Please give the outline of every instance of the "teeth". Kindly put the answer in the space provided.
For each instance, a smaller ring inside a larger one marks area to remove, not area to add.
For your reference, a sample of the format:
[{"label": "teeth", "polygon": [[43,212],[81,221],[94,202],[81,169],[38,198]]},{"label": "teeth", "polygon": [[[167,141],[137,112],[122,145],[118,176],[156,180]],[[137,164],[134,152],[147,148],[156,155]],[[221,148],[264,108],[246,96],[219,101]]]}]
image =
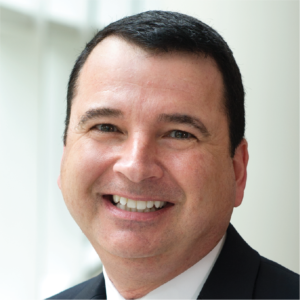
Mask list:
[{"label": "teeth", "polygon": [[152,208],[154,203],[153,201],[147,201],[147,208]]},{"label": "teeth", "polygon": [[154,204],[156,208],[159,208],[160,206],[160,201],[155,201]]},{"label": "teeth", "polygon": [[116,204],[117,203],[120,201],[120,196],[116,195],[113,195],[113,200]]},{"label": "teeth", "polygon": [[123,209],[124,211],[126,207],[126,205],[123,205],[119,203],[118,206],[119,204],[119,208]]},{"label": "teeth", "polygon": [[142,209],[146,209],[146,202],[144,201],[137,201],[137,209],[144,210]]},{"label": "teeth", "polygon": [[157,210],[158,209],[163,207],[166,203],[167,202],[159,201],[137,201],[118,196],[119,195],[113,195],[113,202],[117,204],[116,205],[117,207],[123,210],[134,212],[152,212]]},{"label": "teeth", "polygon": [[130,199],[129,200],[128,198],[127,207],[132,208],[136,208],[137,203],[138,202]]},{"label": "teeth", "polygon": [[123,197],[120,197],[120,202],[122,205],[126,205],[127,201],[127,199]]}]

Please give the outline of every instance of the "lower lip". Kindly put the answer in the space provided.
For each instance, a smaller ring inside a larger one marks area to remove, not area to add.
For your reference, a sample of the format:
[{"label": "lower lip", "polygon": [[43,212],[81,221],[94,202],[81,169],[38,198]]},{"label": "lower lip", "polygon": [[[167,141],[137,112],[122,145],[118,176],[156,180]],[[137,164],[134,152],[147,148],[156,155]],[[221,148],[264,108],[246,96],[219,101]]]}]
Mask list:
[{"label": "lower lip", "polygon": [[105,206],[113,216],[119,218],[119,219],[135,221],[151,221],[164,215],[172,209],[173,205],[172,206],[168,206],[164,208],[157,210],[153,212],[145,212],[147,213],[140,212],[131,212],[124,210],[121,209],[111,203],[111,201],[102,197],[102,198],[104,202]]}]

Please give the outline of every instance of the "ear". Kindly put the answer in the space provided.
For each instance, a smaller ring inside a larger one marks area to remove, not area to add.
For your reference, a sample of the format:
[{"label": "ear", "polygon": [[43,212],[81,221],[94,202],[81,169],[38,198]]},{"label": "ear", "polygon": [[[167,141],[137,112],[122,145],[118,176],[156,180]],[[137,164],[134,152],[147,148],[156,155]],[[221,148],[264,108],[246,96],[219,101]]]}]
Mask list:
[{"label": "ear", "polygon": [[[58,184],[59,189],[61,189],[61,175],[59,174],[57,181],[57,186]],[[64,156],[65,150],[65,145],[63,148],[63,152],[61,160],[61,165],[62,163],[62,161]]]},{"label": "ear", "polygon": [[247,166],[249,158],[248,148],[248,144],[246,140],[244,138],[242,141],[236,149],[235,154],[233,158],[233,166],[235,175],[236,187],[236,197],[234,205],[234,207],[238,207],[242,202],[244,195],[244,190],[246,185],[247,175]]}]

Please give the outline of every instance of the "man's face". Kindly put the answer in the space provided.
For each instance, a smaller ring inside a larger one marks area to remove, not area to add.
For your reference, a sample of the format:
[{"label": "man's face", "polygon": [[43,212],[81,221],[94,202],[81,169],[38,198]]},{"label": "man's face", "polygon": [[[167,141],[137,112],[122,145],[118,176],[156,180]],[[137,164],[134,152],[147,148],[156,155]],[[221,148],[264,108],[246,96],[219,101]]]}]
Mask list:
[{"label": "man's face", "polygon": [[[78,84],[78,91],[73,102],[66,146],[64,151],[59,182],[66,204],[75,220],[91,242],[100,256],[105,253],[129,258],[150,257],[169,255],[192,254],[195,248],[199,249],[216,243],[224,233],[229,222],[233,207],[238,205],[241,201],[244,184],[238,183],[241,171],[245,155],[236,154],[237,158],[231,159],[228,127],[228,123],[223,106],[223,87],[222,76],[212,58],[181,53],[152,55],[135,46],[115,37],[109,37],[100,43],[93,51],[81,71]],[[113,195],[120,196],[129,200],[125,206],[119,207],[114,204]],[[165,205],[159,209],[150,207],[153,201]],[[136,205],[140,211],[127,211],[128,207]]]}]

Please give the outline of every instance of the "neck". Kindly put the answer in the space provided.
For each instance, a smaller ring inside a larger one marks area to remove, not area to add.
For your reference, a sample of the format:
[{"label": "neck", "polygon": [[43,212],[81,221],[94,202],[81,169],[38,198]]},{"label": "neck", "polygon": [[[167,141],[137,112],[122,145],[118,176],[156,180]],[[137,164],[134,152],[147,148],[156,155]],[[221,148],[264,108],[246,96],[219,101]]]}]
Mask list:
[{"label": "neck", "polygon": [[196,251],[192,251],[188,250],[184,251],[177,251],[173,253],[164,253],[164,254],[147,257],[133,258],[127,258],[116,256],[101,249],[98,253],[105,267],[106,273],[120,294],[126,299],[134,299],[143,297],[153,290],[174,278],[188,269],[199,261],[205,256],[214,248],[221,238],[208,245],[195,246]]}]

